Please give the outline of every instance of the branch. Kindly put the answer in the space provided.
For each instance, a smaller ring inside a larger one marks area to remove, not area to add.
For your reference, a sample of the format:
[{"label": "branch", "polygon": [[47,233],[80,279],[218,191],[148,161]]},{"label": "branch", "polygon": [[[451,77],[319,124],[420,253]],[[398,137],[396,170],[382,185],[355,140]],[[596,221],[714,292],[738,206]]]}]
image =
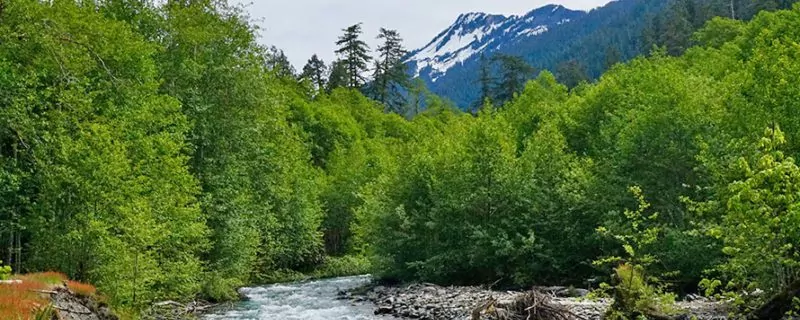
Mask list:
[{"label": "branch", "polygon": [[107,66],[102,58],[88,45],[72,39],[72,38],[66,36],[62,36],[58,38],[63,41],[78,45],[82,47],[88,51],[100,64],[111,78],[113,83],[118,81],[111,71]]}]

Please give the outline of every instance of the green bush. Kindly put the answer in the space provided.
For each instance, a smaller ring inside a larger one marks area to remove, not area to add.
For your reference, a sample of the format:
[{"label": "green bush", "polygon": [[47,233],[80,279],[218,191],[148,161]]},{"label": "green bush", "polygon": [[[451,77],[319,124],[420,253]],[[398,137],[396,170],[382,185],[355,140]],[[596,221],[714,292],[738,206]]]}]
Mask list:
[{"label": "green bush", "polygon": [[358,275],[370,273],[371,265],[369,259],[364,256],[349,255],[351,256],[335,257],[327,257],[322,265],[311,274],[315,278],[323,278]]},{"label": "green bush", "polygon": [[241,281],[232,277],[227,277],[217,272],[209,272],[206,277],[202,292],[205,297],[212,301],[222,302],[227,301],[233,301],[238,299],[238,294],[235,290],[244,284]]},{"label": "green bush", "polygon": [[6,280],[10,278],[12,271],[11,267],[9,266],[3,266],[2,263],[3,263],[1,259],[0,262],[0,280]]}]

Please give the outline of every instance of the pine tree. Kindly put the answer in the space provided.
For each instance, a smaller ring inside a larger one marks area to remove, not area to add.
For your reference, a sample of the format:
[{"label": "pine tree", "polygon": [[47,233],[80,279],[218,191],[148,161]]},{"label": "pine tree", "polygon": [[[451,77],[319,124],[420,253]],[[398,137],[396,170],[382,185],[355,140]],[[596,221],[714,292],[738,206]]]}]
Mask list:
[{"label": "pine tree", "polygon": [[359,23],[342,30],[344,33],[336,43],[340,48],[335,52],[340,56],[346,72],[346,87],[351,88],[360,89],[366,81],[365,77],[362,74],[368,69],[368,64],[372,59],[368,54],[369,50],[369,46],[362,40],[358,38],[362,34],[361,23]]},{"label": "pine tree", "polygon": [[480,71],[478,80],[480,84],[481,90],[481,94],[479,100],[473,105],[476,109],[483,105],[486,101],[491,100],[491,89],[493,80],[491,75],[490,64],[489,60],[485,56],[484,54],[481,54],[480,61]]},{"label": "pine tree", "polygon": [[301,75],[301,79],[308,80],[312,86],[314,91],[317,92],[324,90],[326,88],[327,80],[325,77],[326,69],[327,68],[323,60],[319,59],[319,58],[315,53],[308,61],[304,67]]},{"label": "pine tree", "polygon": [[589,80],[589,77],[587,73],[586,68],[583,64],[576,60],[568,60],[570,61],[565,61],[559,64],[557,68],[557,78],[559,82],[565,85],[570,89],[575,87],[581,83]]},{"label": "pine tree", "polygon": [[272,45],[266,55],[266,64],[269,69],[273,71],[277,75],[282,78],[294,78],[296,73],[294,68],[288,60],[288,58],[285,54],[284,51]]},{"label": "pine tree", "polygon": [[612,68],[613,66],[622,61],[621,53],[620,52],[616,47],[610,46],[606,48],[605,55],[604,66],[604,70],[608,70]]},{"label": "pine tree", "polygon": [[414,79],[410,81],[410,84],[408,88],[408,99],[404,108],[406,118],[412,118],[421,112],[424,106],[431,94],[427,87],[422,79],[418,78],[414,78]]},{"label": "pine tree", "polygon": [[330,73],[326,89],[329,93],[335,89],[349,86],[348,85],[348,76],[347,67],[344,61],[340,60],[332,62],[330,69]]},{"label": "pine tree", "polygon": [[498,104],[501,105],[513,99],[514,95],[524,89],[525,82],[535,73],[535,68],[530,65],[520,57],[508,55],[497,55],[492,60],[499,62],[501,73],[500,80],[493,89],[495,93],[494,96]]},{"label": "pine tree", "polygon": [[401,59],[408,53],[402,46],[402,39],[397,31],[381,28],[377,39],[383,40],[383,44],[378,49],[379,60],[376,61],[373,83],[374,98],[385,105],[387,109],[399,113],[404,113],[400,108],[405,105],[404,97],[400,92],[400,88],[409,88],[409,77],[407,73],[407,68]]}]

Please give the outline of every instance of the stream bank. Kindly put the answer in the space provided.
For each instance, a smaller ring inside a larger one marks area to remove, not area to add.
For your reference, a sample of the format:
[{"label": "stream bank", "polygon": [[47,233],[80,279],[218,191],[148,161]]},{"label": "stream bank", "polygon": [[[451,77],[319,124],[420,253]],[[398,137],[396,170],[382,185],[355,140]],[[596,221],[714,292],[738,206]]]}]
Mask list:
[{"label": "stream bank", "polygon": [[[375,306],[375,313],[397,316],[403,318],[428,320],[451,319],[466,320],[471,319],[471,313],[479,305],[491,298],[496,300],[498,305],[508,305],[525,293],[514,291],[494,291],[479,287],[457,286],[445,287],[427,283],[417,283],[401,286],[370,286],[340,293],[340,299],[358,302],[372,302]],[[582,297],[588,291],[557,287],[538,288],[551,295],[551,301],[568,309],[575,315],[576,319],[599,320],[612,303],[612,299],[589,299]],[[679,301],[675,305],[686,314],[699,320],[722,320],[728,318],[728,311],[723,304],[692,295],[693,301]]]}]

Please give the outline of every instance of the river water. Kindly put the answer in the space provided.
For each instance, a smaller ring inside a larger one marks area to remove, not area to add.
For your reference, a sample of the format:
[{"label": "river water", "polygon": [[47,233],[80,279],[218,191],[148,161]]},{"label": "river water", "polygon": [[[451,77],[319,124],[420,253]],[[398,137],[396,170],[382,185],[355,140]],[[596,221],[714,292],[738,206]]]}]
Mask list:
[{"label": "river water", "polygon": [[247,296],[250,300],[240,302],[231,309],[207,315],[202,318],[208,320],[233,319],[238,320],[355,320],[392,319],[387,317],[373,315],[374,306],[368,303],[354,303],[348,300],[337,300],[337,293],[341,290],[351,289],[366,284],[370,281],[370,276],[355,276],[296,283],[280,284],[240,289],[242,293]]}]

